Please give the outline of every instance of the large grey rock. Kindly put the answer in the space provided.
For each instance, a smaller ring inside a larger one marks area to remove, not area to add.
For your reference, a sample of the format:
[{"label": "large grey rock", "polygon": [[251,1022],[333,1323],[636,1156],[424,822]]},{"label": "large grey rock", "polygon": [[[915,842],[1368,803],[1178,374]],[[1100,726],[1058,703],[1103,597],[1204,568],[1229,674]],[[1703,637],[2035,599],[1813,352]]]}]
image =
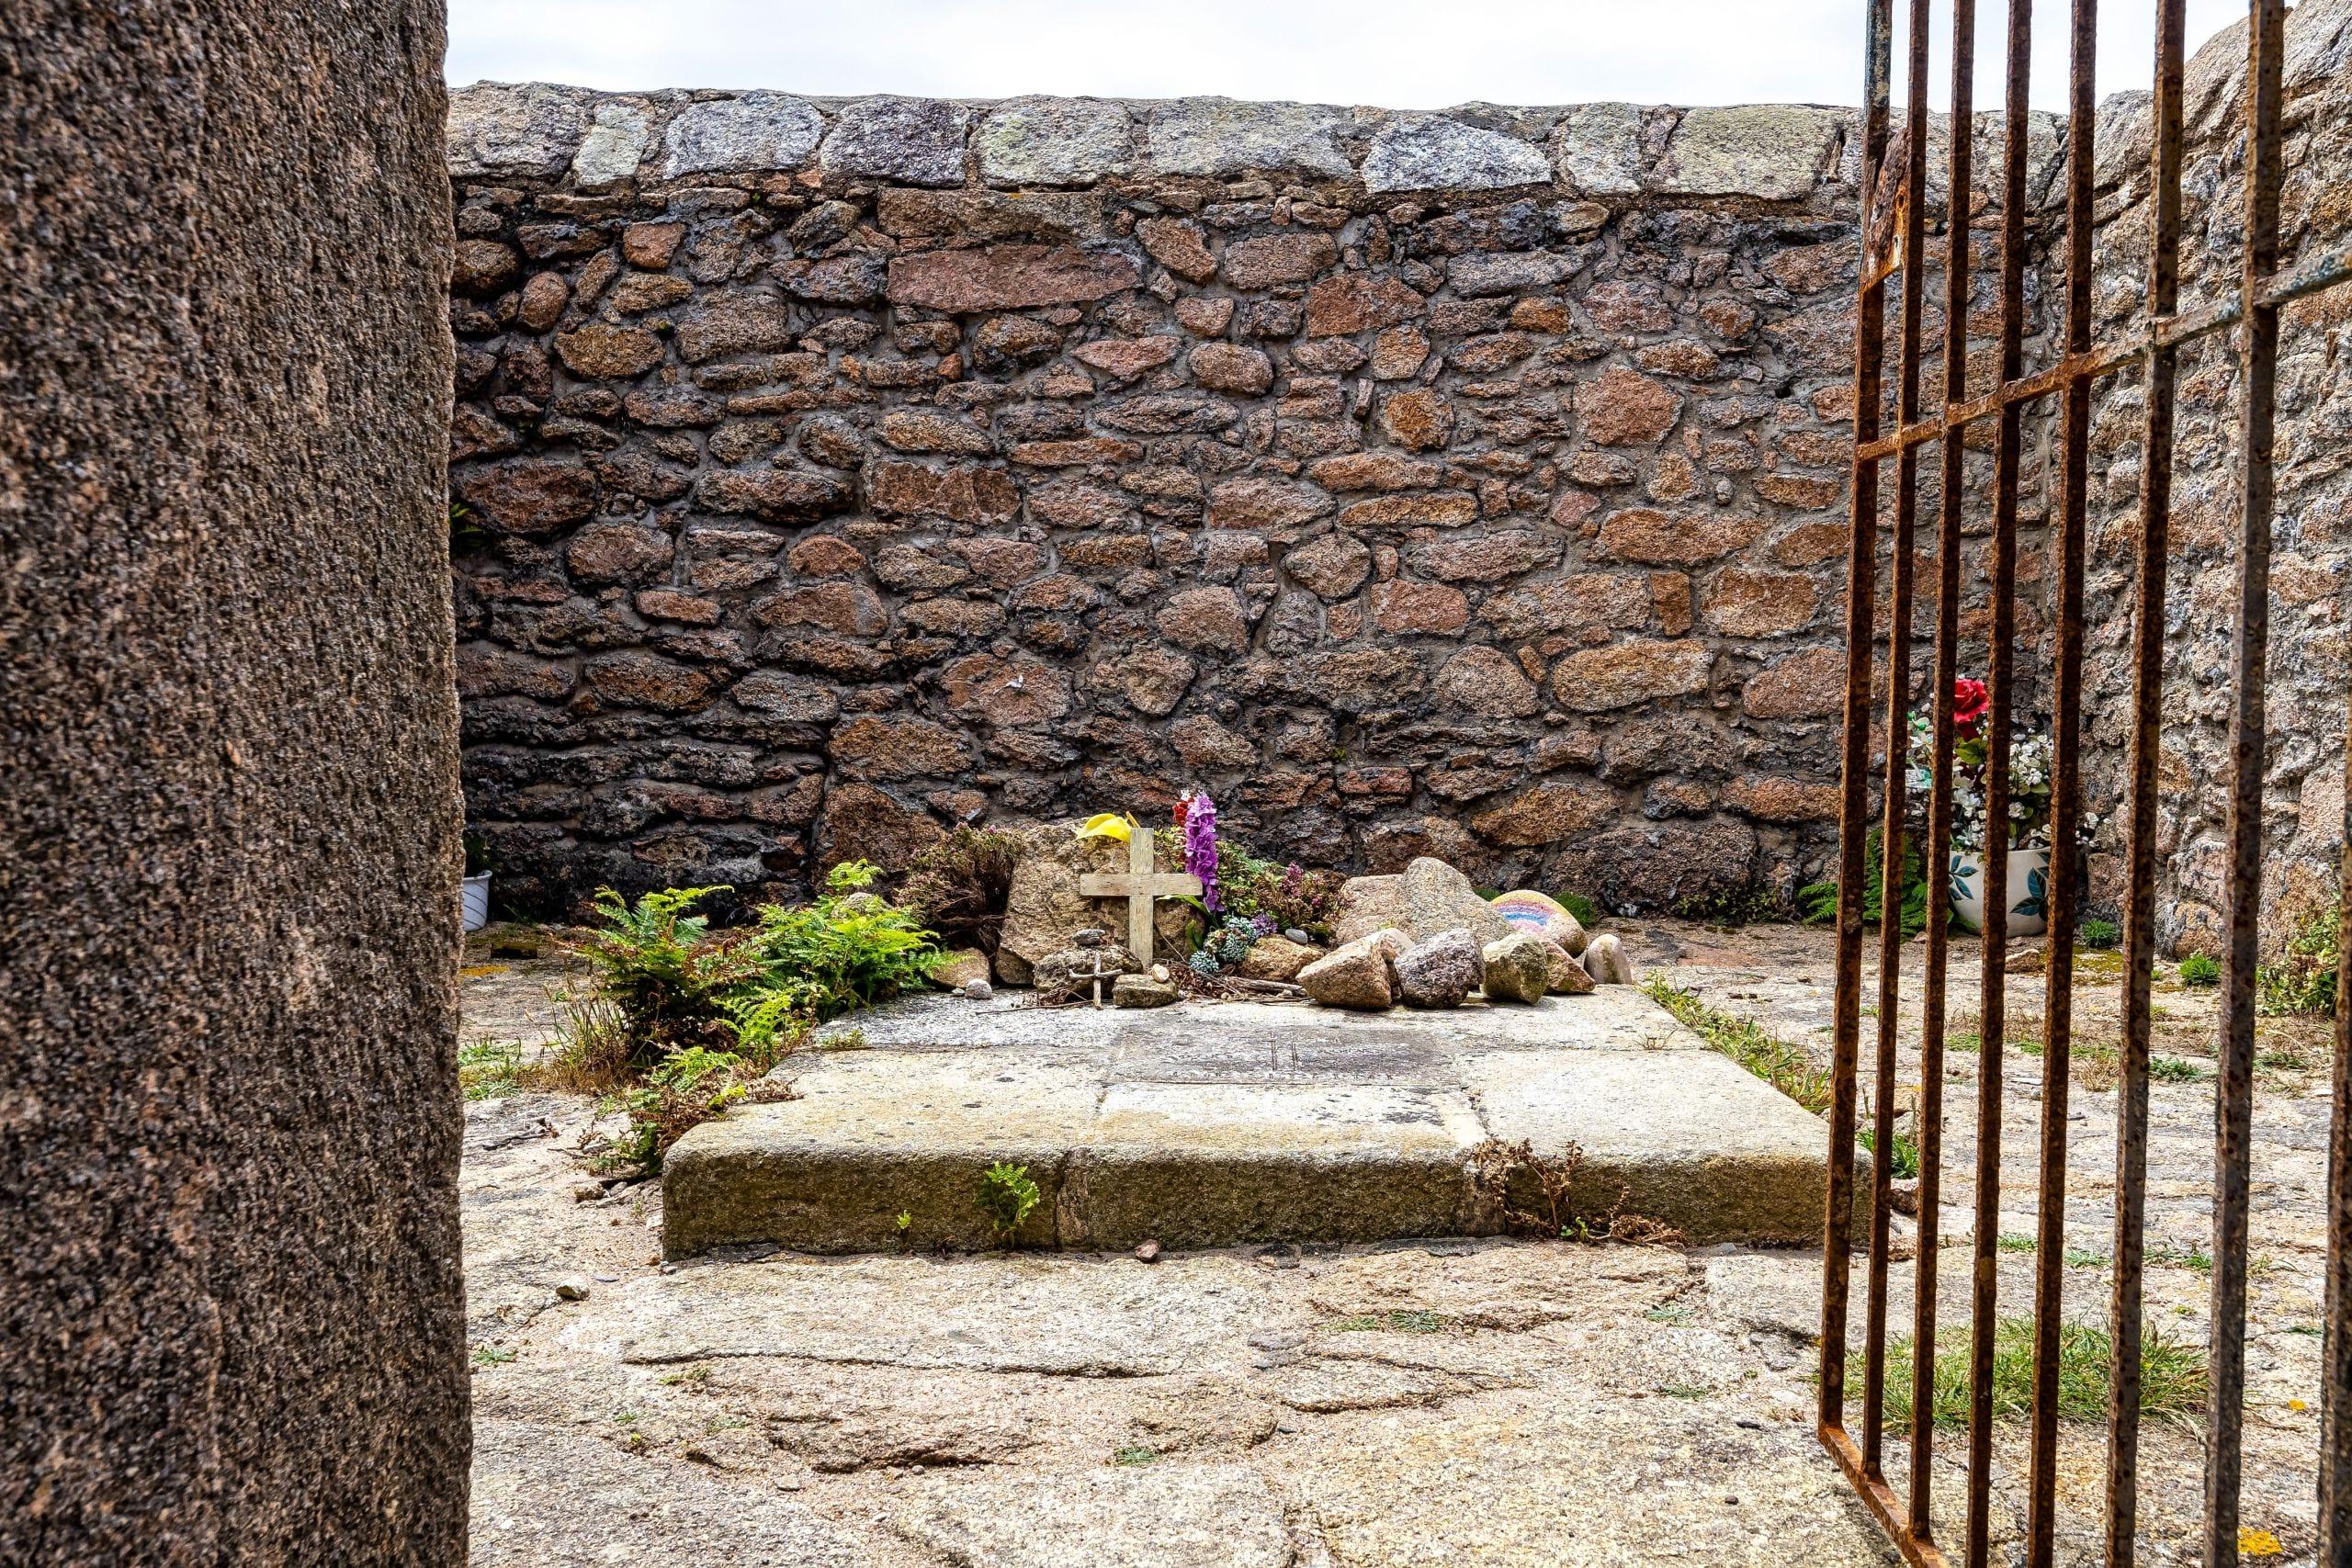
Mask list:
[{"label": "large grey rock", "polygon": [[1420,190],[1500,189],[1551,182],[1553,169],[1542,152],[1521,140],[1441,115],[1404,119],[1383,130],[1374,140],[1361,170],[1367,189],[1375,193]]},{"label": "large grey rock", "polygon": [[1581,963],[1593,982],[1598,985],[1634,985],[1638,983],[1636,972],[1619,938],[1611,933],[1603,932],[1589,938]]},{"label": "large grey rock", "polygon": [[595,105],[594,118],[571,164],[572,176],[582,186],[595,188],[634,178],[646,152],[650,134],[649,118],[643,105],[621,99],[605,99]]},{"label": "large grey rock", "polygon": [[1323,949],[1297,942],[1283,935],[1269,935],[1257,941],[1244,958],[1238,971],[1241,977],[1254,980],[1285,982],[1294,981],[1300,971],[1324,955]]},{"label": "large grey rock", "polygon": [[1226,176],[1254,171],[1306,174],[1344,178],[1352,172],[1334,138],[1342,112],[1326,106],[1244,102],[1220,97],[1198,97],[1174,101],[1154,107],[1147,126],[1148,162],[1153,172],[1169,175]]},{"label": "large grey rock", "polygon": [[1151,1009],[1172,1005],[1180,999],[1181,994],[1173,984],[1147,975],[1131,973],[1120,976],[1114,984],[1111,994],[1112,1004],[1121,1009]]},{"label": "large grey rock", "polygon": [[1596,985],[1579,960],[1556,942],[1544,939],[1547,950],[1548,972],[1548,988],[1552,994],[1580,996],[1591,994]]},{"label": "large grey rock", "polygon": [[1468,929],[1481,944],[1510,933],[1510,927],[1476,892],[1465,875],[1443,861],[1425,856],[1412,860],[1402,874],[1351,878],[1342,887],[1333,924],[1333,937],[1343,944],[1385,928],[1396,928],[1416,942],[1449,930]]},{"label": "large grey rock", "polygon": [[1566,956],[1556,943],[1531,933],[1516,932],[1485,945],[1481,953],[1483,967],[1482,990],[1489,999],[1533,1004],[1550,992],[1554,953]]},{"label": "large grey rock", "polygon": [[447,171],[452,176],[555,176],[560,175],[574,154],[587,129],[590,96],[584,90],[538,84],[517,85],[481,82],[449,95],[446,136]]},{"label": "large grey rock", "polygon": [[1406,950],[1395,959],[1397,999],[1409,1007],[1425,1010],[1458,1007],[1483,981],[1483,963],[1480,944],[1467,930],[1442,932]]},{"label": "large grey rock", "polygon": [[939,99],[879,96],[855,102],[842,109],[820,152],[819,164],[826,175],[845,178],[873,178],[916,186],[943,186],[962,185],[965,178],[965,135],[969,124],[969,110]]},{"label": "large grey rock", "polygon": [[670,124],[664,141],[663,176],[670,178],[698,173],[750,173],[797,170],[805,165],[824,133],[824,120],[816,107],[796,96],[755,90],[729,98],[695,103],[681,110]]},{"label": "large grey rock", "polygon": [[1598,103],[1576,107],[1563,119],[1554,138],[1553,155],[1561,180],[1576,191],[1588,196],[1630,196],[1642,190],[1642,111],[1635,106],[1621,103]]},{"label": "large grey rock", "polygon": [[1023,97],[998,105],[983,118],[973,140],[982,181],[993,186],[1086,186],[1123,169],[1133,157],[1134,126],[1125,105],[1094,98]]},{"label": "large grey rock", "polygon": [[[1074,822],[1045,825],[1022,830],[1023,846],[1014,866],[996,961],[998,977],[1011,984],[1031,984],[1031,969],[1049,954],[1076,947],[1080,931],[1097,930],[1127,931],[1127,900],[1087,898],[1079,892],[1080,877],[1090,873],[1125,871],[1129,846],[1106,838],[1077,838]],[[1155,908],[1157,944],[1172,952],[1188,919],[1185,906],[1162,900]],[[1137,954],[1147,966],[1154,955]]]},{"label": "large grey rock", "polygon": [[1703,197],[1744,196],[1767,200],[1799,200],[1814,192],[1842,121],[1838,111],[1803,106],[1758,105],[1690,109],[1675,130],[1651,181],[1662,194]]},{"label": "large grey rock", "polygon": [[932,985],[943,990],[960,990],[974,981],[987,982],[990,972],[989,956],[977,948],[963,948],[944,952],[929,971],[928,979]]},{"label": "large grey rock", "polygon": [[1393,964],[1408,944],[1402,934],[1393,929],[1381,929],[1345,944],[1298,970],[1294,976],[1311,999],[1322,1005],[1357,1010],[1385,1011],[1395,1005],[1396,991]]}]

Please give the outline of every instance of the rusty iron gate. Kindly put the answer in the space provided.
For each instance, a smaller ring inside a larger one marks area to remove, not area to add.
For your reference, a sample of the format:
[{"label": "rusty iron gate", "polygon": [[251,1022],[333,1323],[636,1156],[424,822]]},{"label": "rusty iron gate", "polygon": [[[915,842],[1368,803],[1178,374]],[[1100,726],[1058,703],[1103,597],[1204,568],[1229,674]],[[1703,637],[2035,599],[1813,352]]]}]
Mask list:
[{"label": "rusty iron gate", "polygon": [[[2237,1562],[2273,441],[2280,308],[2346,280],[2342,246],[2280,272],[2284,0],[2250,0],[2242,283],[2234,299],[2179,310],[2185,0],[2157,0],[2146,321],[2116,344],[2094,344],[2091,265],[2098,0],[2072,0],[2064,276],[2059,355],[2031,373],[2024,364],[2031,0],[2011,0],[2007,44],[1996,384],[1968,389],[1974,0],[1953,0],[1948,223],[1940,410],[1920,409],[1928,122],[1929,0],[1908,0],[1908,104],[1903,135],[1891,134],[1894,0],[1868,0],[1832,1107],[1826,1227],[1819,1435],[1908,1563],[1987,1563],[1993,1489],[1993,1335],[2003,1095],[2006,856],[1988,853],[1963,1543],[1951,1557],[1929,1524],[1954,725],[1949,698],[1958,669],[1963,438],[1970,424],[1996,419],[1990,532],[1986,822],[2007,822],[2017,691],[2017,532],[2024,415],[2030,402],[2059,398],[2053,583],[2052,844],[2033,1343],[2034,1380],[2026,1475],[2028,1563],[2053,1557],[2090,396],[2096,378],[2141,366],[2145,383],[2134,637],[2105,1529],[2109,1568],[2134,1562],[2156,822],[2176,360],[2180,345],[2235,330],[2242,370],[2240,595],[2235,608],[2227,944],[2218,1076],[2203,1562]],[[1923,447],[1940,448],[1935,631],[1930,692],[1936,694],[1917,1137],[1920,1158],[1912,1416],[1905,1495],[1884,1475],[1888,1292],[1917,468]],[[2352,1568],[2352,894],[2342,917],[2330,1158],[2317,1561]],[[1859,1429],[1846,1412],[1866,877],[1883,889]],[[1883,650],[1885,763],[1881,865],[1867,867],[1874,656]],[[1887,288],[1900,275],[1892,429],[1885,429]],[[1882,527],[1882,464],[1895,465],[1891,531]],[[1883,535],[1891,546],[1890,582],[1876,580]]]}]

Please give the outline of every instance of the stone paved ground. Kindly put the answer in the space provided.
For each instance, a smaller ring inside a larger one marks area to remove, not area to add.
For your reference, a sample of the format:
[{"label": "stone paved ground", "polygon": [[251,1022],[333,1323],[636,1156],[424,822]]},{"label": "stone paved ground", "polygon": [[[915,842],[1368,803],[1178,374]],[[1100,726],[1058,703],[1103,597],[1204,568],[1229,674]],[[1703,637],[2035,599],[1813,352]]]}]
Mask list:
[{"label": "stone paved ground", "polygon": [[[1117,1256],[720,1258],[660,1271],[656,1188],[576,1202],[572,1146],[594,1109],[576,1098],[528,1094],[469,1107],[465,1187],[470,1331],[476,1348],[475,1562],[593,1564],[653,1555],[669,1563],[1076,1565],[1893,1562],[1810,1435],[1810,1364],[1818,1289],[1817,1253],[1729,1247],[1688,1251],[1484,1242],[1174,1255],[1151,1267]],[[2314,1412],[2293,1408],[2315,1388],[2324,1089],[2317,1071],[2268,1067],[2257,1104],[2257,1179],[2247,1517],[2309,1559]],[[1628,935],[1675,982],[1826,1049],[1828,945],[1822,932],[1657,925]],[[2157,1085],[2151,1237],[2188,1247],[2203,1235],[2211,1089]],[[2168,1426],[2149,1434],[2146,1562],[2186,1562],[2198,1488],[2196,1433]],[[536,1042],[554,1026],[552,964],[480,965],[468,979],[469,1032]],[[2078,1085],[2069,1245],[2104,1256],[2111,1097]],[[2098,1432],[2067,1435],[2065,1561],[2094,1562]],[[2201,1274],[2166,1266],[2150,1269],[2151,1319],[2201,1336]],[[2167,991],[2165,1054],[2195,1060],[2211,1003]],[[2003,1232],[2032,1230],[2030,1142],[2012,1142]],[[2010,1054],[2008,1125],[2030,1128],[2040,1062]],[[2069,1309],[2092,1319],[2104,1308],[2105,1269],[2088,1264],[2068,1271]],[[1954,1081],[1949,1137],[1955,1165],[1972,1161],[1973,1083]],[[2032,1258],[2004,1255],[2004,1308],[2026,1301]],[[1946,1229],[1966,1235],[1967,1182],[1953,1180]],[[558,1303],[555,1283],[585,1279],[587,1300]],[[2290,1055],[2306,1037],[2286,1030],[2265,1048]],[[1996,1526],[2011,1538],[2022,1518],[2005,1502]],[[2019,1010],[2040,1007],[2032,981],[2018,982]],[[2021,1429],[2002,1444],[2009,1475]]]}]

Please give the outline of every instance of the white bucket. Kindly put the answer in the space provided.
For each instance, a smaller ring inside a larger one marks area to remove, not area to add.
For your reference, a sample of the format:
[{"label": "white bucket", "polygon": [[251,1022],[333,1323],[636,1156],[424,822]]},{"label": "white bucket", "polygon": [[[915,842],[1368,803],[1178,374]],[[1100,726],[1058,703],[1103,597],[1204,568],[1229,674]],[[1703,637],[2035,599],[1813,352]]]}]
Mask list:
[{"label": "white bucket", "polygon": [[492,873],[465,876],[461,882],[462,931],[469,933],[481,929],[489,922]]}]

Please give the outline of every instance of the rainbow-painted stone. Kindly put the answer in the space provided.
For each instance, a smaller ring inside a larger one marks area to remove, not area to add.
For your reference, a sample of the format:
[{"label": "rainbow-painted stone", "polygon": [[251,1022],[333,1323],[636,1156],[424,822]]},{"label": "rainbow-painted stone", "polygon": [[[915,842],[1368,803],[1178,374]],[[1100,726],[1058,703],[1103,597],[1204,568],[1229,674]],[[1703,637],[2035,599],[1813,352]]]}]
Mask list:
[{"label": "rainbow-painted stone", "polygon": [[1506,892],[1490,902],[1492,910],[1517,928],[1549,937],[1573,954],[1580,954],[1586,943],[1586,932],[1573,914],[1551,897],[1532,889]]}]

